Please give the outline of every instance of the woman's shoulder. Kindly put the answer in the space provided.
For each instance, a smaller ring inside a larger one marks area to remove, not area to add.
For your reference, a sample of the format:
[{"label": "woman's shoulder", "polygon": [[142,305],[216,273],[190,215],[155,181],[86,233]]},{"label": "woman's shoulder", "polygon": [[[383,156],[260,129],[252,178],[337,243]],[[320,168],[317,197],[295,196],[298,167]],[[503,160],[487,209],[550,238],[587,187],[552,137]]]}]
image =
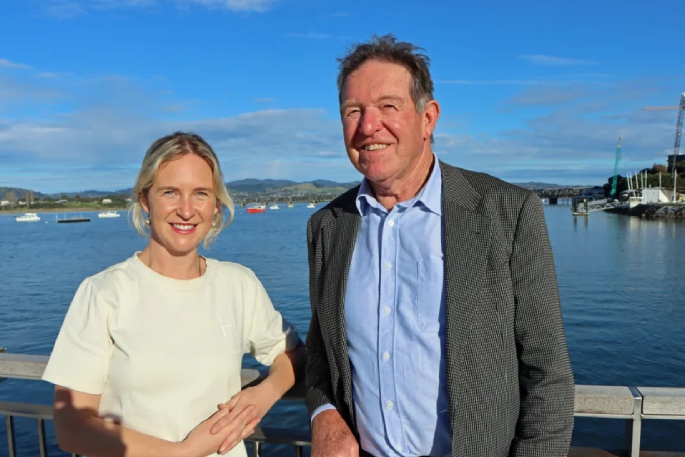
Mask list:
[{"label": "woman's shoulder", "polygon": [[82,285],[89,285],[99,290],[106,290],[123,283],[129,283],[135,280],[136,276],[134,272],[133,257],[129,257],[128,259],[110,266],[105,269],[86,278],[82,281]]},{"label": "woman's shoulder", "polygon": [[233,262],[214,259],[210,258],[206,258],[207,263],[215,272],[216,276],[223,280],[231,279],[240,281],[241,280],[257,280],[257,277],[253,270],[241,264]]}]

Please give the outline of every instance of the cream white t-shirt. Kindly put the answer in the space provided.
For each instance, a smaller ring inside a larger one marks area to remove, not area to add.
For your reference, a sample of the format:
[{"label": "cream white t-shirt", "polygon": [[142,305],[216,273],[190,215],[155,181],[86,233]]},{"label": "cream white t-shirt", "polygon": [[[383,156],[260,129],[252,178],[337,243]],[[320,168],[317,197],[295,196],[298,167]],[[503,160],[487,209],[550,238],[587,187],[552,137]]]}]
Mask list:
[{"label": "cream white t-shirt", "polygon": [[[263,286],[251,270],[238,264],[206,259],[207,268],[203,276],[189,280],[177,280],[160,275],[141,262],[136,253],[133,257],[83,281],[70,306],[43,377],[48,382],[84,393],[101,395],[99,413],[101,417],[143,433],[173,442],[180,442],[200,423],[217,411],[217,405],[228,400],[241,389],[241,364],[243,354],[250,352],[261,364],[270,365],[276,356],[295,347],[298,340],[297,332],[274,308]],[[246,457],[245,446],[241,443],[226,455],[234,457]]]}]

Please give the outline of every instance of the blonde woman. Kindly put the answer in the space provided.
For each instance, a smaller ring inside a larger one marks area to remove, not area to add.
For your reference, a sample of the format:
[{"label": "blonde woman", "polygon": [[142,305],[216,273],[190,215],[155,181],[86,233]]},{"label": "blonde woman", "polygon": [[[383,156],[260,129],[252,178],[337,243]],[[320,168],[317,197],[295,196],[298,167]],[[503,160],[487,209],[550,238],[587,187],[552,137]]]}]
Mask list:
[{"label": "blonde woman", "polygon": [[[264,288],[251,270],[234,263],[218,261],[198,255],[199,243],[209,244],[233,218],[233,204],[225,186],[215,152],[200,136],[177,132],[155,141],[146,153],[134,190],[135,197],[130,209],[133,224],[140,233],[149,234],[149,243],[143,251],[83,281],[76,293],[59,334],[43,378],[55,385],[54,422],[57,440],[62,450],[91,457],[137,456],[194,457],[221,454],[244,457],[246,453],[242,440],[251,433],[262,416],[293,385],[304,355],[296,331],[276,312]],[[241,392],[240,374],[242,355],[250,351],[261,363],[271,366],[267,379],[257,386]]]}]

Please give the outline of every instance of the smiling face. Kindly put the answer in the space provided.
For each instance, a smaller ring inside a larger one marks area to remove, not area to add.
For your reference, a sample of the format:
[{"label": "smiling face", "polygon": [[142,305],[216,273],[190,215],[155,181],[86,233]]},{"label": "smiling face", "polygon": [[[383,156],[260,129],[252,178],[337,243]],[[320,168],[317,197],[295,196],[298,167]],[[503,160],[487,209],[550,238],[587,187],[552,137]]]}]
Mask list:
[{"label": "smiling face", "polygon": [[196,253],[199,245],[212,227],[213,217],[219,211],[214,188],[213,172],[208,163],[198,155],[190,153],[176,159],[163,163],[159,168],[155,180],[146,197],[141,199],[142,206],[150,215],[151,243],[157,244],[174,256],[182,256]]},{"label": "smiling face", "polygon": [[368,60],[346,78],[341,95],[341,113],[345,143],[348,155],[355,168],[373,183],[388,187],[413,179],[415,173],[424,173],[416,165],[431,154],[430,137],[437,121],[439,110],[436,101],[429,101],[422,112],[418,112],[410,94],[411,75],[405,67],[397,64],[372,60]]}]

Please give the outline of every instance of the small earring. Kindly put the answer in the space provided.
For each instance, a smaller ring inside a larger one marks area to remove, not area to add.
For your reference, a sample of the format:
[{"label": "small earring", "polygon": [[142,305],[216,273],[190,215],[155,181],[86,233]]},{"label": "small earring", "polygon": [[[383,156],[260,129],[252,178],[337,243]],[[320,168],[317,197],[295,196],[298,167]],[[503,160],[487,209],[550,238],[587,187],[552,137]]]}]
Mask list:
[{"label": "small earring", "polygon": [[217,222],[215,219],[214,221],[212,221],[211,225],[213,226],[211,227],[215,227],[217,226]]},{"label": "small earring", "polygon": [[151,219],[148,217],[149,218],[145,219],[145,224],[148,226],[152,225],[151,224]]}]

